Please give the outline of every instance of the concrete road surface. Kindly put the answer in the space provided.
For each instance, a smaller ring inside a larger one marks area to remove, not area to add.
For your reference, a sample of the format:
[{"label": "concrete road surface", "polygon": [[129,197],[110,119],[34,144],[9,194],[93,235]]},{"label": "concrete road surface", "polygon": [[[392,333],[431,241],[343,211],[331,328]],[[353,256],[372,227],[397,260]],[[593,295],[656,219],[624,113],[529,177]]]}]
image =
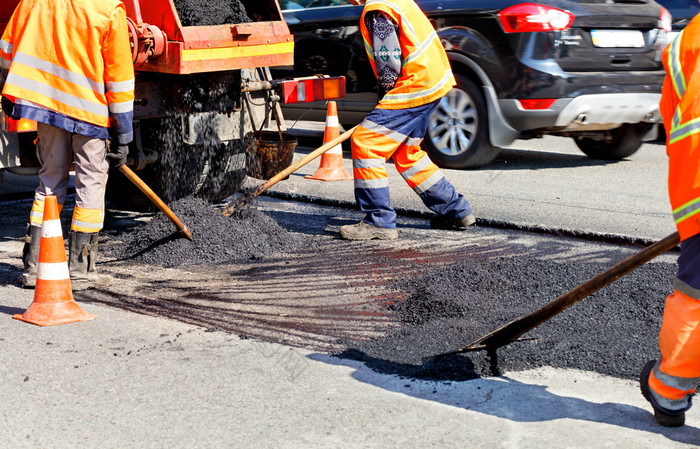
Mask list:
[{"label": "concrete road surface", "polygon": [[[0,230],[0,448],[544,448],[688,448],[700,446],[700,410],[692,409],[684,428],[666,429],[656,425],[635,381],[621,380],[585,371],[541,369],[464,382],[428,382],[375,373],[359,362],[333,358],[323,353],[273,344],[154,316],[148,316],[99,303],[82,304],[84,309],[99,316],[94,321],[42,328],[11,319],[12,314],[22,313],[33,300],[34,291],[20,289],[15,281],[22,244],[19,226],[29,201],[2,202]],[[485,223],[500,223],[642,239],[657,239],[673,231],[664,191],[665,164],[662,146],[648,145],[628,161],[603,164],[587,160],[558,139],[552,148],[534,154],[519,151],[507,152],[488,170],[445,172],[471,200],[478,218]],[[328,183],[307,180],[301,175],[315,171],[314,163],[274,188],[278,195],[318,197],[329,201],[352,202],[352,182]],[[391,169],[393,203],[402,210],[427,212]],[[419,238],[410,218],[401,217],[402,233],[407,238]],[[343,211],[344,217],[360,217],[357,211]],[[539,145],[535,142],[518,142],[516,146]],[[141,276],[152,268],[140,266]],[[554,239],[544,235],[523,238]],[[575,252],[581,243],[572,243]]]}]

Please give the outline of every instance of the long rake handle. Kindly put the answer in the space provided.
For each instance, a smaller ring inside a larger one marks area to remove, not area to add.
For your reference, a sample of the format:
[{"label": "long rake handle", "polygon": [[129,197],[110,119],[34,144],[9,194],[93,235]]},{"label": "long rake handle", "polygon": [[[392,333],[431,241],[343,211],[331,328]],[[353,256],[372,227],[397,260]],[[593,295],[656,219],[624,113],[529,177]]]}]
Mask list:
[{"label": "long rake handle", "polygon": [[301,159],[275,175],[260,186],[251,194],[242,199],[237,200],[229,203],[223,212],[224,216],[229,216],[239,207],[245,204],[249,201],[255,198],[286,177],[311,161],[349,138],[359,125],[356,125],[339,136],[331,140],[305,156]]}]

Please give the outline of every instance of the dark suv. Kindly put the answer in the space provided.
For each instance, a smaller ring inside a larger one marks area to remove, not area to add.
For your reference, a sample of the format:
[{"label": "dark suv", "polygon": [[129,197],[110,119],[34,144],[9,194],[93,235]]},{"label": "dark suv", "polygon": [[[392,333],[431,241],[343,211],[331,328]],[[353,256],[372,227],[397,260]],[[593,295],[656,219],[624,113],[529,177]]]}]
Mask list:
[{"label": "dark suv", "polygon": [[[660,116],[658,106],[664,73],[660,58],[671,24],[671,14],[652,0],[547,0],[535,3],[521,3],[511,0],[416,0],[436,28],[450,59],[458,84],[443,100],[431,119],[424,147],[439,166],[451,168],[483,167],[495,158],[499,147],[511,144],[514,140],[554,135],[572,137],[584,154],[597,159],[621,159],[634,153],[644,141],[655,139]],[[290,0],[282,3],[284,16],[295,38],[295,76],[322,74],[347,76],[348,97],[338,105],[340,122],[348,126],[358,123],[377,104],[376,81],[366,56],[358,25],[362,7],[349,5],[347,0]],[[285,106],[286,118],[322,120],[325,113],[324,105],[299,105]]]}]

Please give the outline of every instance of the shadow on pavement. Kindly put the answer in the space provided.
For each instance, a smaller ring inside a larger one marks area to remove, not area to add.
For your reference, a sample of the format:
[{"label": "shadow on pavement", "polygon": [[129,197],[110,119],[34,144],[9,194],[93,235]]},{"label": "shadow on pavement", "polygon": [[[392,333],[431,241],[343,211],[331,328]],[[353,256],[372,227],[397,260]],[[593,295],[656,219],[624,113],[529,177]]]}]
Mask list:
[{"label": "shadow on pavement", "polygon": [[26,309],[22,309],[13,307],[9,307],[0,305],[0,314],[4,314],[7,315],[12,316],[16,314],[22,314],[24,313]]},{"label": "shadow on pavement", "polygon": [[353,360],[338,358],[318,353],[309,355],[312,360],[332,365],[352,367],[356,370],[351,374],[354,379],[386,390],[491,416],[521,423],[550,421],[568,419],[607,424],[634,430],[660,434],[673,441],[688,444],[696,444],[700,439],[700,429],[688,425],[678,428],[664,428],[656,424],[650,411],[626,404],[609,402],[597,403],[578,398],[559,395],[548,391],[549,386],[523,383],[505,376],[489,378],[483,378],[455,383],[449,382],[418,382],[397,376],[389,376],[373,371],[363,363]]}]

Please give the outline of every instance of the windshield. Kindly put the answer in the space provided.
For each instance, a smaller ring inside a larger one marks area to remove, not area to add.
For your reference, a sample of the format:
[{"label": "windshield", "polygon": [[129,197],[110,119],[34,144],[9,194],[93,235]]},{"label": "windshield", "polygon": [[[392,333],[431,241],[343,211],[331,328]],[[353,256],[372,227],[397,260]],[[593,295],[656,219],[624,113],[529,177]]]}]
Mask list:
[{"label": "windshield", "polygon": [[333,6],[340,5],[349,5],[351,4],[349,0],[284,0],[280,2],[282,9],[287,10],[297,9],[301,9],[313,7]]}]

